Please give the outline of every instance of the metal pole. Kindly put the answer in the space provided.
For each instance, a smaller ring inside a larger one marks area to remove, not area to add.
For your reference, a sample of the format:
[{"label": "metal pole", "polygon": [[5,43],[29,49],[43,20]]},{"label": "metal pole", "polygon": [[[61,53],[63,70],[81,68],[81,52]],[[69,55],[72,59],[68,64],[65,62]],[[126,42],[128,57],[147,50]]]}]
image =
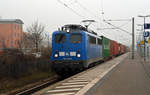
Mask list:
[{"label": "metal pole", "polygon": [[149,47],[147,45],[147,58],[149,58]]},{"label": "metal pole", "polygon": [[50,43],[49,33],[48,35],[48,51],[49,49],[49,41]]},{"label": "metal pole", "polygon": [[134,16],[132,19],[132,59],[134,59]]},{"label": "metal pole", "polygon": [[[146,40],[144,36],[145,31],[145,27],[144,28],[144,34],[143,32],[144,41],[144,61],[146,61],[146,57],[145,50],[145,40]],[[145,26],[145,17],[144,18],[144,26]]]}]

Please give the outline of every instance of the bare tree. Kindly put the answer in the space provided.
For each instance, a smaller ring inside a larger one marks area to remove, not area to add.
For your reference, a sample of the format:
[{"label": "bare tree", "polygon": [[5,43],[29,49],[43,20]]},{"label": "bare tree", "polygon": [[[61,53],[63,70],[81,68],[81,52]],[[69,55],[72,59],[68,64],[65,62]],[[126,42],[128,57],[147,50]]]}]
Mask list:
[{"label": "bare tree", "polygon": [[45,43],[49,49],[50,45],[50,35],[48,31],[46,34],[45,32],[45,37],[44,35],[45,41],[47,43]]},{"label": "bare tree", "polygon": [[22,36],[22,41],[21,45],[22,43],[22,48],[25,49],[30,49],[34,47],[33,44],[32,40],[30,39],[31,37],[30,36],[32,35],[28,34],[30,33],[24,32]]},{"label": "bare tree", "polygon": [[32,41],[35,47],[37,53],[39,51],[39,47],[43,39],[42,35],[45,30],[45,26],[39,23],[37,22],[39,21],[35,21],[31,26],[27,28],[27,32],[29,33],[28,38],[31,42]]}]

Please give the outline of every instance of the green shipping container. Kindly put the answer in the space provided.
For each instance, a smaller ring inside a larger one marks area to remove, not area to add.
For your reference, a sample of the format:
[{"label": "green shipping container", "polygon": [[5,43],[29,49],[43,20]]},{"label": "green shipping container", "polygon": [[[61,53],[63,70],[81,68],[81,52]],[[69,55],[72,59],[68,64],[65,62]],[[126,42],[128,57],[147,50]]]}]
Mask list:
[{"label": "green shipping container", "polygon": [[107,38],[103,36],[102,37],[102,55],[105,59],[106,58],[110,56],[110,40]]}]

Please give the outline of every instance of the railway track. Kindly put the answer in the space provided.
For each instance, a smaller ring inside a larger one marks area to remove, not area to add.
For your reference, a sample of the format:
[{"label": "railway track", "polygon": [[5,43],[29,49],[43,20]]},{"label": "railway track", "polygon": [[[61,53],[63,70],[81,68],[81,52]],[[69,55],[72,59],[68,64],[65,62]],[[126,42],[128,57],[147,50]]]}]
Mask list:
[{"label": "railway track", "polygon": [[31,95],[33,93],[38,91],[51,85],[61,80],[63,80],[58,76],[53,76],[53,77],[47,80],[48,81],[43,81],[43,82],[38,84],[38,85],[26,88],[19,91],[14,92],[12,93],[7,94],[9,95]]}]

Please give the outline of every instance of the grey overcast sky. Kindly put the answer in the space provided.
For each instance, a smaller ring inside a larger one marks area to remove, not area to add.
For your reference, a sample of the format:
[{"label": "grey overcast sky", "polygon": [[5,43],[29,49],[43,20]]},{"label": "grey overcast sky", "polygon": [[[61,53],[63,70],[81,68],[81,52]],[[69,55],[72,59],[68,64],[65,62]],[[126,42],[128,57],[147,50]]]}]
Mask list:
[{"label": "grey overcast sky", "polygon": [[[97,21],[97,23],[93,24],[93,29],[100,28],[110,28],[112,27],[102,22],[102,10],[104,11],[104,15],[103,15],[105,19],[131,19],[132,17],[136,17],[135,18],[136,23],[142,23],[143,19],[136,16],[141,15],[149,15],[150,13],[150,0],[61,0],[59,1],[63,2],[80,15],[83,17],[78,16],[69,9],[67,8],[62,4],[57,1],[59,0],[0,0],[0,15],[2,19],[14,19],[18,18],[23,20],[24,24],[24,32],[26,27],[32,24],[33,22],[37,20],[46,26],[46,31],[51,33],[50,34],[54,31],[59,27],[65,24],[77,23],[78,24],[84,19],[93,19]],[[98,33],[106,36],[114,40],[116,40],[124,44],[128,44],[129,46],[131,43],[131,36],[124,32],[119,30],[110,30],[106,29],[108,30],[103,30],[97,31]],[[118,27],[122,25],[121,29],[122,28],[130,32],[131,32],[131,22],[126,22],[121,21],[123,22],[110,22]],[[149,20],[147,17],[147,21],[149,21],[150,17]],[[97,18],[99,17],[100,19]]]}]

